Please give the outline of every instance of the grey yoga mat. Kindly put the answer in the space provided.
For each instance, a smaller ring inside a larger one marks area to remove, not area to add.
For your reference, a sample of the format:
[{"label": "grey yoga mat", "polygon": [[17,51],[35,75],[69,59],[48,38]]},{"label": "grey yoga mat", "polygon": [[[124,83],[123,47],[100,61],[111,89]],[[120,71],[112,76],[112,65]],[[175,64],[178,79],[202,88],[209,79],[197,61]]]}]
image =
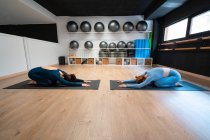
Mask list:
[{"label": "grey yoga mat", "polygon": [[3,89],[69,89],[84,90],[98,90],[100,82],[100,80],[89,80],[91,81],[90,85],[92,86],[88,87],[73,87],[61,85],[59,86],[41,86],[26,84],[30,81],[28,80],[21,82],[10,86]]}]

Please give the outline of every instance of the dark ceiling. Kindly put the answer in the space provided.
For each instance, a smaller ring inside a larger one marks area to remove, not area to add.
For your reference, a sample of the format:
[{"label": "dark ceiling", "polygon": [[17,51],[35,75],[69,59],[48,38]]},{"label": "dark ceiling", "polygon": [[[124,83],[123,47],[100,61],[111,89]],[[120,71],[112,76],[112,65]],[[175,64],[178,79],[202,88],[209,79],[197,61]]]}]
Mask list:
[{"label": "dark ceiling", "polygon": [[167,13],[184,4],[187,0],[33,0],[57,16],[119,16],[140,15],[145,15],[145,19],[153,19],[166,15]]},{"label": "dark ceiling", "polygon": [[136,15],[142,15],[146,9],[151,3],[154,0],[33,0],[35,1],[50,11],[57,16],[117,16]]}]

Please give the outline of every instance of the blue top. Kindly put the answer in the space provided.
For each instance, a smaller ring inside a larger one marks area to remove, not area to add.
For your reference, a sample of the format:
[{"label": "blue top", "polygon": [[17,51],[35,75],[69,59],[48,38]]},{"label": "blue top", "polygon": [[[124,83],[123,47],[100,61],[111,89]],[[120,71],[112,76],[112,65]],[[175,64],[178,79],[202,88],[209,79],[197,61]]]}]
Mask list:
[{"label": "blue top", "polygon": [[[147,74],[147,78],[142,82],[138,84],[127,84],[126,87],[133,88],[141,88],[149,84],[153,81],[160,80],[158,79],[163,78],[163,72],[164,74],[163,68],[159,67],[155,68],[149,70],[143,74],[143,75]],[[127,80],[123,82],[128,83],[132,81],[130,80]]]},{"label": "blue top", "polygon": [[65,72],[59,69],[55,70],[48,70],[41,67],[36,67],[38,68],[35,68],[29,71],[28,75],[33,81],[35,76],[35,78],[39,78],[39,80],[42,84],[42,82],[49,83],[49,84],[52,83],[56,83],[58,82],[63,85],[72,86],[82,86],[82,83],[85,81],[83,80],[79,80],[78,78],[76,82],[71,82],[64,79],[60,76],[60,72],[59,71],[63,72],[61,73],[65,73]]}]

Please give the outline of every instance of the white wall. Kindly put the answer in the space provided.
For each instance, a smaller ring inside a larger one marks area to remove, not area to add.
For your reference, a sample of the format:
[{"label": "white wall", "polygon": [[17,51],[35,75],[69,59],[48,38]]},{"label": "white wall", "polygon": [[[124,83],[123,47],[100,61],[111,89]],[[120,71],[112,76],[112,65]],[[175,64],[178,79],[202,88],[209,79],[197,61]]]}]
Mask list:
[{"label": "white wall", "polygon": [[26,71],[27,70],[27,66],[25,56],[25,54],[23,42],[23,38],[21,37],[14,36],[12,35],[8,35],[0,33],[0,76],[8,75],[13,73],[17,73],[22,71]]},{"label": "white wall", "polygon": [[64,51],[64,49],[62,49],[58,43],[49,42],[45,41],[28,38],[25,38],[25,43],[27,47],[27,51],[28,57],[27,57],[29,64],[29,69],[39,66],[43,66],[55,64],[58,64],[58,57],[64,55],[66,55]]},{"label": "white wall", "polygon": [[54,43],[35,39],[33,39],[22,37],[11,35],[4,34],[0,33],[0,70],[0,76],[5,76],[7,75],[16,73],[29,70],[30,69],[39,66],[58,64],[58,57],[61,56],[66,55],[65,51],[58,43]]},{"label": "white wall", "polygon": [[[143,16],[137,15],[139,16],[100,16],[80,17],[60,17],[57,19],[57,23],[58,39],[62,47],[65,47],[66,52],[75,53],[79,57],[94,57],[98,55],[99,44],[101,41],[105,41],[109,44],[111,42],[115,42],[116,44],[120,41],[124,41],[126,42],[131,41],[137,39],[144,39],[148,37],[148,33],[140,33],[136,31],[129,33],[124,32],[122,28],[123,28],[123,24],[128,21],[131,21],[134,25],[135,27],[138,22],[139,21],[144,20]],[[92,27],[91,32],[85,33],[81,32],[80,28],[77,33],[72,33],[68,32],[66,26],[69,21],[74,21],[78,24],[79,28],[82,21],[87,21],[90,23]],[[108,25],[111,20],[117,20],[120,24],[120,31],[113,33],[108,30]],[[103,23],[105,27],[105,31],[101,33],[95,33],[94,28],[94,26],[96,22],[101,22]],[[73,40],[79,41],[78,42],[80,46],[78,50],[73,50],[69,49],[69,43]],[[84,46],[85,41],[92,41],[93,43],[93,47],[92,51],[90,50],[85,49]],[[152,21],[145,21],[148,23],[148,27],[147,31],[152,31]]]}]

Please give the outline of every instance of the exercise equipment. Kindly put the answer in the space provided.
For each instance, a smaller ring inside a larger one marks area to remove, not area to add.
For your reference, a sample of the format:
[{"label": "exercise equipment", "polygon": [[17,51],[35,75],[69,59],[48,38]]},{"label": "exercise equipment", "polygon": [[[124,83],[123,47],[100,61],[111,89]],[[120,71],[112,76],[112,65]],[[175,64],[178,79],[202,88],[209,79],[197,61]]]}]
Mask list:
[{"label": "exercise equipment", "polygon": [[123,41],[119,41],[117,45],[117,48],[123,48],[118,50],[124,50],[125,47],[126,49],[126,43]]},{"label": "exercise equipment", "polygon": [[120,28],[120,25],[118,21],[114,20],[113,20],[109,22],[108,29],[113,32],[117,32]]},{"label": "exercise equipment", "polygon": [[109,50],[111,51],[115,51],[116,45],[114,42],[111,42],[109,45]]},{"label": "exercise equipment", "polygon": [[130,41],[127,43],[127,48],[134,48],[134,42]]},{"label": "exercise equipment", "polygon": [[123,27],[123,31],[128,32],[129,32],[133,31],[134,27],[133,23],[131,22],[128,22],[124,23]]},{"label": "exercise equipment", "polygon": [[103,32],[104,30],[104,26],[102,22],[97,22],[94,26],[94,30],[97,32]]},{"label": "exercise equipment", "polygon": [[116,52],[110,52],[109,55],[109,57],[116,57]]},{"label": "exercise equipment", "polygon": [[103,41],[101,43],[100,41],[99,47],[102,49],[106,49],[108,46],[107,42]]},{"label": "exercise equipment", "polygon": [[59,59],[59,65],[65,65],[65,56],[59,56],[58,61]]},{"label": "exercise equipment", "polygon": [[118,52],[118,57],[127,57],[127,52]]},{"label": "exercise equipment", "polygon": [[77,32],[78,31],[78,27],[77,23],[73,21],[69,21],[67,24],[67,28],[68,32]]},{"label": "exercise equipment", "polygon": [[73,49],[78,49],[79,47],[79,43],[76,41],[74,40],[70,42],[70,48]]},{"label": "exercise equipment", "polygon": [[139,21],[136,26],[136,30],[139,31],[146,31],[148,26],[147,22],[145,21]]},{"label": "exercise equipment", "polygon": [[87,21],[83,21],[80,26],[81,31],[86,32],[90,32],[91,30],[91,26],[89,22]]},{"label": "exercise equipment", "polygon": [[89,49],[93,48],[93,43],[90,41],[86,41],[84,45],[86,49]]},{"label": "exercise equipment", "polygon": [[109,55],[109,53],[105,51],[99,51],[99,57],[108,57]]}]

